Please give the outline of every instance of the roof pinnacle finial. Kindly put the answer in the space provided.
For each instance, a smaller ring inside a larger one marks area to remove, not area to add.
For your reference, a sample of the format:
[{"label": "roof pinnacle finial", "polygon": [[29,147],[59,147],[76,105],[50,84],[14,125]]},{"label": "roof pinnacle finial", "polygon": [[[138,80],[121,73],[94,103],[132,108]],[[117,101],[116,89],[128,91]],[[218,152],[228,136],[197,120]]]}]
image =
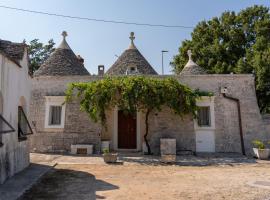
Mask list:
[{"label": "roof pinnacle finial", "polygon": [[189,50],[188,49],[187,54],[189,58],[189,60],[192,60],[192,52],[193,51]]},{"label": "roof pinnacle finial", "polygon": [[63,39],[65,39],[68,35],[66,31],[63,31],[61,35],[63,36]]},{"label": "roof pinnacle finial", "polygon": [[130,47],[128,48],[132,49],[136,48],[134,44],[135,37],[134,34],[135,36],[134,32],[131,32],[130,35],[130,37],[129,37],[131,41]]},{"label": "roof pinnacle finial", "polygon": [[71,51],[71,49],[68,44],[66,40],[66,38],[68,35],[66,31],[63,31],[61,35],[63,36],[63,40],[62,41],[58,47],[58,48],[65,49],[70,49]]}]

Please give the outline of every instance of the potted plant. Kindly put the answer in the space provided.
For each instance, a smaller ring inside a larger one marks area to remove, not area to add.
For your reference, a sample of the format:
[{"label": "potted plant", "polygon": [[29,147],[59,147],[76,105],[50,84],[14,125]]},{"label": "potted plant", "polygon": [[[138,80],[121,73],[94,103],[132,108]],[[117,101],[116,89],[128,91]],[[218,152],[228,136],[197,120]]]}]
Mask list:
[{"label": "potted plant", "polygon": [[[252,143],[254,144],[255,148],[253,148],[254,153],[258,159],[267,160],[269,158],[270,154],[270,149],[268,148],[266,148],[266,146],[262,141],[258,140],[254,140]],[[270,144],[270,141],[267,143]]]},{"label": "potted plant", "polygon": [[106,149],[103,149],[103,154],[104,162],[109,163],[115,163],[117,162],[117,158],[118,154],[116,153],[114,153],[110,152],[108,148],[104,148]]}]

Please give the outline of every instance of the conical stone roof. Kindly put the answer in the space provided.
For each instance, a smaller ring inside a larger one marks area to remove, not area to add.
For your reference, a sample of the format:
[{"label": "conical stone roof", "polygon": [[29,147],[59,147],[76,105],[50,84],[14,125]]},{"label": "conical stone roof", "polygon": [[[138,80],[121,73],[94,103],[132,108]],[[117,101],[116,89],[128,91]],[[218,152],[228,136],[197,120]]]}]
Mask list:
[{"label": "conical stone roof", "polygon": [[81,75],[89,75],[89,73],[86,69],[83,64],[77,57],[69,46],[65,39],[67,35],[65,31],[61,34],[63,35],[63,39],[61,43],[50,56],[40,67],[34,74],[34,76],[62,76]]},{"label": "conical stone roof", "polygon": [[205,70],[197,64],[192,60],[192,55],[191,50],[188,50],[188,53],[187,53],[189,57],[189,60],[182,70],[180,74],[183,75],[194,75],[203,74],[207,74],[206,70]]},{"label": "conical stone roof", "polygon": [[[131,43],[128,49],[127,49],[123,52],[121,56],[119,56],[115,63],[110,67],[106,73],[106,74],[111,75],[117,75],[138,74],[148,74],[157,75],[157,73],[136,47],[133,42],[135,38],[133,32],[131,32],[130,39],[131,39]],[[133,73],[129,73],[129,72],[134,70],[134,72]]]}]

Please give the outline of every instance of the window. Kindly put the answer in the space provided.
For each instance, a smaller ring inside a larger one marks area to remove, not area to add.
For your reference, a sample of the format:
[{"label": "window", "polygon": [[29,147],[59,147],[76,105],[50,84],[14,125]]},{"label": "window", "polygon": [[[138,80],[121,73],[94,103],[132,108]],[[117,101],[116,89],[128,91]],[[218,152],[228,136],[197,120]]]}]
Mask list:
[{"label": "window", "polygon": [[62,106],[50,106],[49,115],[49,125],[61,125],[61,118]]},{"label": "window", "polygon": [[194,126],[195,130],[214,130],[215,128],[215,112],[214,105],[215,105],[214,101],[215,97],[214,96],[210,97],[206,96],[202,96],[201,98],[197,99],[196,104],[198,107],[197,113],[197,117],[194,121]]},{"label": "window", "polygon": [[200,108],[199,106],[198,113],[198,125],[201,126],[211,126],[210,108],[209,106],[201,106]]},{"label": "window", "polygon": [[22,106],[19,106],[18,109],[18,136],[19,140],[26,140],[27,138],[26,136],[30,134],[33,134],[33,132],[28,120],[25,114]]},{"label": "window", "polygon": [[65,97],[63,96],[46,96],[46,101],[45,120],[45,128],[64,128],[65,116]]},{"label": "window", "polygon": [[134,75],[138,74],[138,71],[136,66],[131,66],[130,68],[129,66],[126,72],[127,75],[129,75],[136,74]]}]

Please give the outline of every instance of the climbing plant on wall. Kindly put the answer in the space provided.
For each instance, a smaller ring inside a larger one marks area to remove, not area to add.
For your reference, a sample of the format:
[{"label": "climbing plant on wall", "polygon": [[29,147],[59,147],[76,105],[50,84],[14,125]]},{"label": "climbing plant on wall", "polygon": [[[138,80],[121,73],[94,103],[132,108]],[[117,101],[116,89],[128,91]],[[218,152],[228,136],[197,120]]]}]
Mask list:
[{"label": "climbing plant on wall", "polygon": [[[151,154],[151,150],[147,138],[149,128],[148,121],[149,115],[153,110],[160,111],[162,106],[166,106],[172,109],[175,114],[182,116],[191,112],[195,117],[196,105],[196,100],[201,94],[206,95],[206,93],[198,90],[193,91],[188,87],[179,83],[176,79],[170,78],[162,79],[137,76],[131,76],[129,77],[107,77],[101,80],[85,83],[73,83],[69,85],[66,94],[66,102],[77,97],[80,101],[80,108],[89,114],[89,117],[95,121],[101,121],[104,127],[106,124],[106,116],[105,112],[110,108],[117,106],[121,110],[127,113],[134,113],[137,111],[145,112],[145,123],[146,127],[144,139],[148,149],[148,153]],[[208,96],[211,93],[207,93]]]}]

